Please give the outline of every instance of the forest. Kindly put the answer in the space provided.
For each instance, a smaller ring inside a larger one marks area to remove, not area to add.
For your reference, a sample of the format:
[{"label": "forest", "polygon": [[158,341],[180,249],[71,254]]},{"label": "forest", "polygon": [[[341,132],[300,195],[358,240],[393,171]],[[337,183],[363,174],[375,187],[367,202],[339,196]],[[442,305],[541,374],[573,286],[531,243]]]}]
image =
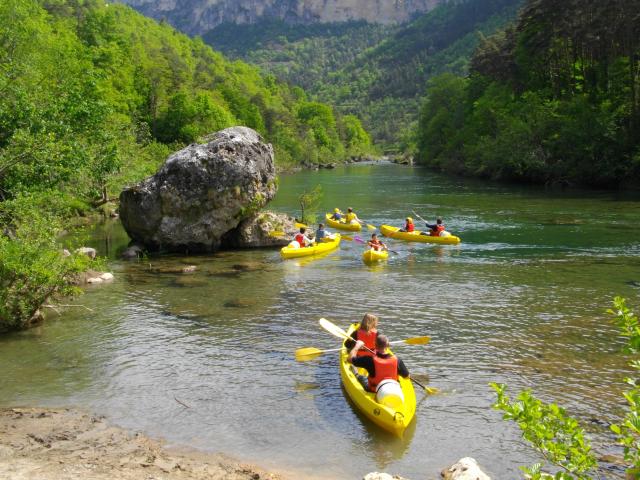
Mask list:
[{"label": "forest", "polygon": [[[199,39],[191,39],[167,25],[146,18],[126,6],[91,0],[6,0],[0,3],[0,226],[6,234],[0,237],[0,293],[0,318],[23,322],[34,312],[34,305],[67,283],[67,277],[83,267],[59,256],[56,236],[70,218],[88,214],[118,195],[122,188],[153,173],[169,153],[208,134],[233,125],[244,125],[255,129],[274,145],[278,167],[337,161],[371,152],[370,138],[355,116],[337,114],[330,106],[310,100],[302,89],[290,86],[244,62],[228,60]],[[24,300],[23,294],[35,300]]]},{"label": "forest", "polygon": [[560,3],[548,0],[528,0],[514,25],[483,40],[471,59],[468,77],[445,74],[429,80],[428,94],[421,110],[417,138],[420,162],[443,171],[505,180],[549,184],[616,188],[639,186],[640,179],[640,0],[573,0]]}]

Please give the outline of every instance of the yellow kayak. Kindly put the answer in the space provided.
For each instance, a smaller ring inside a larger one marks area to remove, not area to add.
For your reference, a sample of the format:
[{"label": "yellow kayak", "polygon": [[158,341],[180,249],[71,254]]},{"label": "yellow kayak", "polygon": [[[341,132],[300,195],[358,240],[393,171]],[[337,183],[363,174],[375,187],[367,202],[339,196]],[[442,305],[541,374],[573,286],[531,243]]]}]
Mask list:
[{"label": "yellow kayak", "polygon": [[328,213],[326,215],[326,222],[328,226],[337,229],[348,231],[361,231],[362,227],[359,223],[348,224],[343,221],[336,221],[331,218],[332,214]]},{"label": "yellow kayak", "polygon": [[387,225],[380,225],[380,232],[387,237],[405,241],[427,243],[440,244],[455,245],[461,242],[460,238],[452,235],[448,236],[438,236],[422,235],[420,231],[408,232],[399,232],[400,228]]},{"label": "yellow kayak", "polygon": [[373,263],[379,261],[386,260],[389,254],[387,250],[377,251],[372,248],[370,248],[363,253],[362,258],[365,263]]},{"label": "yellow kayak", "polygon": [[341,238],[340,234],[335,234],[333,239],[314,244],[313,246],[301,248],[295,248],[287,246],[281,248],[281,256],[286,259],[291,258],[296,258],[321,254],[338,248],[340,244]]},{"label": "yellow kayak", "polygon": [[[415,415],[416,403],[416,398],[414,389],[410,379],[399,377],[399,381],[404,397],[404,403],[392,405],[385,405],[377,402],[375,393],[366,391],[353,372],[352,366],[347,362],[348,352],[343,343],[343,348],[340,354],[340,368],[343,385],[348,395],[360,412],[377,425],[394,434],[401,437]],[[359,324],[352,324],[348,331],[349,336],[358,328]],[[365,369],[360,369],[360,374],[367,375]]]}]

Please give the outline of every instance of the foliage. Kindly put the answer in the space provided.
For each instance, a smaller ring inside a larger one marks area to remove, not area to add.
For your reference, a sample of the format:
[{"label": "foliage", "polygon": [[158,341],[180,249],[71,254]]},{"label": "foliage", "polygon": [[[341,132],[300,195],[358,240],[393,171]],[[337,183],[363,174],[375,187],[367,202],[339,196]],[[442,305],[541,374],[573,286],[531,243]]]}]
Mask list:
[{"label": "foliage", "polygon": [[88,258],[84,255],[63,256],[56,237],[62,225],[58,216],[59,210],[51,205],[59,201],[55,195],[42,195],[37,198],[21,197],[0,203],[0,224],[4,229],[4,234],[0,236],[0,332],[22,328],[27,325],[39,309],[48,299],[77,293],[77,289],[72,286],[73,276],[87,268]]},{"label": "foliage", "polygon": [[[546,404],[534,397],[531,391],[527,390],[520,393],[513,403],[506,394],[506,385],[491,383],[492,388],[497,392],[497,400],[493,407],[504,412],[503,418],[516,422],[523,432],[523,438],[530,442],[536,450],[540,452],[547,461],[565,470],[556,474],[553,478],[560,480],[586,480],[591,478],[587,475],[597,467],[597,462],[589,443],[584,437],[584,432],[579,426],[577,421],[566,414],[565,410],[555,404]],[[542,464],[537,464],[531,467],[522,469],[531,480],[538,480],[545,477],[541,470]]]},{"label": "foliage", "polygon": [[318,185],[309,191],[305,191],[299,195],[298,199],[301,209],[301,223],[311,224],[316,222],[317,214],[323,194],[321,185]]},{"label": "foliage", "polygon": [[522,0],[465,0],[444,2],[432,11],[405,25],[393,27],[357,22],[314,25],[288,25],[281,21],[262,21],[255,25],[221,25],[204,36],[207,42],[231,55],[259,65],[285,81],[303,86],[317,99],[335,105],[342,113],[353,114],[362,119],[367,130],[372,133],[375,142],[388,147],[397,144],[410,124],[416,119],[421,97],[428,79],[442,72],[466,73],[470,57],[480,40],[478,32],[488,35],[503,27],[513,18]]},{"label": "foliage", "polygon": [[[240,123],[257,130],[273,143],[285,162],[301,163],[305,154],[335,161],[368,147],[366,136],[353,136],[350,131],[335,128],[343,121],[330,107],[318,105],[324,113],[316,122],[303,121],[297,116],[306,101],[305,94],[242,62],[231,62],[198,39],[190,39],[167,26],[145,18],[123,5],[103,3],[97,0],[78,1],[74,0],[7,0],[0,4],[0,193],[3,199],[34,190],[71,189],[81,198],[102,202],[129,181],[138,179],[131,172],[147,172],[156,167],[168,150],[197,140],[203,135]],[[350,118],[344,121],[361,129],[358,119]],[[323,136],[320,121],[328,123]],[[153,144],[168,145],[167,150]]]},{"label": "foliage", "polygon": [[[422,109],[418,129],[419,161],[446,171],[501,179],[551,184],[617,187],[640,181],[640,165],[637,161],[640,141],[640,2],[576,0],[559,3],[545,0],[528,0],[516,24],[490,37],[485,37],[472,58],[469,79],[457,80],[445,75],[431,83]],[[447,94],[455,96],[457,104],[452,110]],[[449,135],[442,136],[444,126]]]},{"label": "foliage", "polygon": [[[611,430],[618,436],[619,442],[623,447],[625,459],[630,465],[629,472],[640,476],[640,378],[626,378],[625,382],[632,388],[623,394],[628,403],[629,409],[621,424],[612,425]],[[633,314],[626,305],[625,299],[617,296],[614,300],[614,309],[607,312],[615,316],[622,335],[627,338],[627,345],[624,352],[637,356],[629,365],[637,371],[640,371],[640,361],[637,357],[640,354],[640,325],[637,316]]]}]

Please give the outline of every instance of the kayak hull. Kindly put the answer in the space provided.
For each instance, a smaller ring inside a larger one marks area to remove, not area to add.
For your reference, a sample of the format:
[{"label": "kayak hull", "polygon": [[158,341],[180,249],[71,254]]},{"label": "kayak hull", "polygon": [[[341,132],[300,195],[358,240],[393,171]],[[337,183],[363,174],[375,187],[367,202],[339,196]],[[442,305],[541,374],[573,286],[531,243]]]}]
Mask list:
[{"label": "kayak hull", "polygon": [[282,247],[280,251],[282,258],[287,259],[304,257],[323,254],[338,248],[341,241],[341,236],[337,233],[333,240],[318,243],[310,247],[298,248],[293,248],[288,246]]},{"label": "kayak hull", "polygon": [[444,237],[426,235],[422,235],[420,231],[408,232],[400,232],[398,227],[395,227],[387,225],[380,225],[380,231],[384,236],[395,239],[412,242],[426,243],[450,245],[458,245],[462,240],[458,237],[453,235]]},{"label": "kayak hull", "polygon": [[347,231],[361,231],[362,227],[359,223],[349,224],[342,222],[336,221],[331,218],[332,214],[328,213],[325,215],[327,225],[332,228]]},{"label": "kayak hull", "polygon": [[376,251],[373,249],[369,249],[364,252],[362,256],[363,262],[368,264],[386,260],[389,254],[388,251]]},{"label": "kayak hull", "polygon": [[[347,362],[348,352],[343,343],[343,348],[340,354],[340,372],[345,391],[358,410],[370,420],[383,429],[401,438],[405,430],[411,423],[415,415],[416,405],[416,398],[414,389],[410,379],[399,377],[399,381],[404,397],[404,403],[394,408],[378,403],[374,393],[366,391],[353,372],[351,365]],[[348,331],[349,335],[358,328],[359,324],[352,324]],[[360,369],[360,373],[366,375],[366,370]]]}]

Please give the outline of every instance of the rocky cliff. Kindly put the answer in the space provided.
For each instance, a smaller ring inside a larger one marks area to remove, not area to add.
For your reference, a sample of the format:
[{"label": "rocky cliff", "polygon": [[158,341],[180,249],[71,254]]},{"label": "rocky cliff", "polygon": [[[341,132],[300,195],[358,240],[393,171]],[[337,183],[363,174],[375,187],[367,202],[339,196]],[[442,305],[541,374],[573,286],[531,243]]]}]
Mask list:
[{"label": "rocky cliff", "polygon": [[444,0],[119,0],[130,5],[144,14],[157,19],[165,19],[182,31],[191,34],[203,34],[222,23],[234,23],[239,24],[254,23],[263,18],[278,18],[290,23],[323,23],[362,20],[372,23],[381,23],[386,24],[406,21],[414,14],[430,10]]}]

